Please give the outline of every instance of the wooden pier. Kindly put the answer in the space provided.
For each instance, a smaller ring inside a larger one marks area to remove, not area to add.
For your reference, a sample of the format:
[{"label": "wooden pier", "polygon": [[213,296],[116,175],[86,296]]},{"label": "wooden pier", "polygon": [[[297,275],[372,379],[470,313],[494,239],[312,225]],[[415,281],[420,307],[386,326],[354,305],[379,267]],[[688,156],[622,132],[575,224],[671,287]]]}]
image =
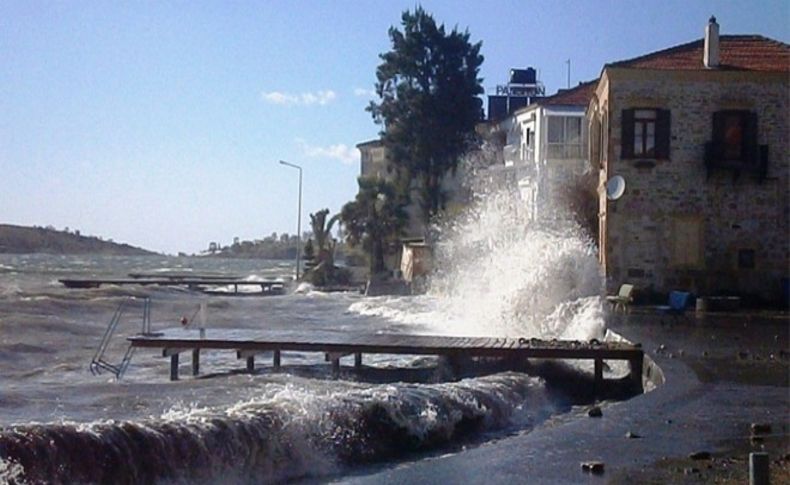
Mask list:
[{"label": "wooden pier", "polygon": [[[238,292],[240,287],[259,287],[262,293],[267,295],[282,294],[285,288],[285,283],[281,281],[252,281],[214,277],[202,278],[148,278],[134,277],[132,278],[104,279],[97,278],[89,279],[59,279],[59,282],[68,288],[77,289],[83,289],[98,288],[104,285],[111,285],[122,286],[126,285],[157,286],[185,286],[191,289],[219,295],[226,294],[246,294]],[[215,287],[218,286],[233,286],[233,292],[224,292],[213,290],[206,287]],[[259,293],[251,293],[258,295]]]},{"label": "wooden pier", "polygon": [[303,333],[251,330],[173,328],[147,335],[141,334],[129,337],[132,346],[161,349],[163,357],[171,357],[170,380],[178,380],[179,353],[191,352],[193,376],[199,374],[199,351],[206,349],[235,350],[238,358],[246,359],[248,371],[254,371],[256,353],[273,351],[273,368],[280,368],[282,351],[323,352],[331,362],[334,377],[339,375],[341,357],[355,355],[355,368],[361,367],[363,354],[435,355],[451,357],[492,357],[534,359],[588,359],[594,361],[594,375],[596,388],[603,382],[603,360],[623,360],[629,362],[632,382],[641,390],[644,353],[640,347],[620,342],[589,342],[510,338],[460,337],[388,334],[370,334],[350,332],[309,332]]}]

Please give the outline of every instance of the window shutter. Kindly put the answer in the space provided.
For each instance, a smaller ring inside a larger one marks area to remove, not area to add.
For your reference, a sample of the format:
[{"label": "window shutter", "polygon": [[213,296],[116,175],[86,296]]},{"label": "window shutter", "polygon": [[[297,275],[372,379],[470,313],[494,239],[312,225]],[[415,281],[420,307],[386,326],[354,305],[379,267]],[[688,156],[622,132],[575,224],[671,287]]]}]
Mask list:
[{"label": "window shutter", "polygon": [[712,156],[716,161],[720,161],[722,157],[724,141],[725,112],[721,111],[717,111],[713,113],[712,139],[713,141]]},{"label": "window shutter", "polygon": [[724,112],[720,111],[713,112],[713,127],[712,125],[713,133],[713,139],[714,143],[720,143],[723,141],[724,121]]},{"label": "window shutter", "polygon": [[656,130],[656,159],[668,159],[670,154],[671,122],[671,117],[670,110],[657,109]]},{"label": "window shutter", "polygon": [[744,161],[750,164],[758,165],[759,161],[759,150],[757,138],[757,115],[753,112],[744,113],[744,136],[743,141],[744,157]]},{"label": "window shutter", "polygon": [[629,159],[634,157],[634,109],[627,109],[622,111],[621,122],[622,131],[621,132],[621,141],[622,147],[621,154],[621,158]]}]

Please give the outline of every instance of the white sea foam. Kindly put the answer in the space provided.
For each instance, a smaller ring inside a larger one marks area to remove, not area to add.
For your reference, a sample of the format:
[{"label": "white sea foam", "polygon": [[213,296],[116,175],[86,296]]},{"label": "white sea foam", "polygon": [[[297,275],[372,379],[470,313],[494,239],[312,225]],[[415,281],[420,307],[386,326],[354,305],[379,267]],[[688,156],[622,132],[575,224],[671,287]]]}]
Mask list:
[{"label": "white sea foam", "polygon": [[435,271],[430,280],[430,289],[427,296],[418,298],[380,298],[354,304],[349,310],[368,316],[376,316],[405,323],[427,325],[431,333],[575,339],[603,338],[605,310],[602,299],[603,283],[594,243],[562,208],[560,203],[544,202],[545,214],[529,218],[523,204],[517,195],[507,190],[486,191],[461,217],[440,225],[435,246]]},{"label": "white sea foam", "polygon": [[25,472],[24,467],[12,460],[0,457],[0,483],[27,483],[24,478]]}]

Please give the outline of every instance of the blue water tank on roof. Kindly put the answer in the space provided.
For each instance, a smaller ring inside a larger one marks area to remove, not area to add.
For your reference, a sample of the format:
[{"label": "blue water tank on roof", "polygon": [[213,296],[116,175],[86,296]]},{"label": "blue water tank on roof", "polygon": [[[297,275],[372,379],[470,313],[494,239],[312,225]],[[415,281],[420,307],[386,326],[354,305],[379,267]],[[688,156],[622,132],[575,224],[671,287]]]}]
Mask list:
[{"label": "blue water tank on roof", "polygon": [[525,69],[511,69],[510,74],[510,84],[536,84],[536,70],[530,67]]}]

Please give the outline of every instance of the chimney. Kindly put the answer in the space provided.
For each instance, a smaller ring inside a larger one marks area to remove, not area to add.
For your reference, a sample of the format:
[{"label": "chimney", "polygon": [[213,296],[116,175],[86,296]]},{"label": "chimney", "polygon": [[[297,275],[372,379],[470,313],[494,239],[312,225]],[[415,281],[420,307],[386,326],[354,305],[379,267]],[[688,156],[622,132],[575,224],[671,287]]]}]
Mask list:
[{"label": "chimney", "polygon": [[703,63],[706,68],[717,68],[719,65],[719,27],[714,16],[711,16],[705,29]]}]

